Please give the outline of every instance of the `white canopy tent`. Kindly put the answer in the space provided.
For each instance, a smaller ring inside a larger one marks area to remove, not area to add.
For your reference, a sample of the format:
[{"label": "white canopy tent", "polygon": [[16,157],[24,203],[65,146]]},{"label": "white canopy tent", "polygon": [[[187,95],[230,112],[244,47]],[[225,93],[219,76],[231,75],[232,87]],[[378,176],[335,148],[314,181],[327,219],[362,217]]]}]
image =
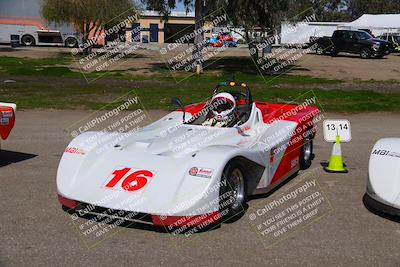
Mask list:
[{"label": "white canopy tent", "polygon": [[394,32],[400,32],[400,14],[365,14],[353,22],[342,24],[341,27],[355,29],[369,29],[376,35],[380,35],[385,33]]},{"label": "white canopy tent", "polygon": [[311,37],[316,37],[331,36],[336,29],[349,29],[356,30],[360,29],[362,30],[369,29],[376,36],[380,36],[392,34],[400,34],[400,14],[365,14],[352,22],[318,22],[314,21],[308,22],[300,22],[293,24],[292,22],[282,21],[281,26],[281,36],[275,39],[280,41],[280,44],[291,45],[305,44],[309,42]]}]

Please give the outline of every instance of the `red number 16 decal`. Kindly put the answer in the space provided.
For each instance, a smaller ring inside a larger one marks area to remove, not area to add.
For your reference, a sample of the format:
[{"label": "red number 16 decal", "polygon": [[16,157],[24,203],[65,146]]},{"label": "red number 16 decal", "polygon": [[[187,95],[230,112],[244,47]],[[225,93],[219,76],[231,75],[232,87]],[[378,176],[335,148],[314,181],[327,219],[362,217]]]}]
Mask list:
[{"label": "red number 16 decal", "polygon": [[[123,190],[131,192],[136,191],[141,189],[147,184],[148,180],[149,179],[153,177],[153,173],[149,171],[145,170],[139,170],[127,176],[123,181],[121,185],[121,186]],[[106,185],[105,187],[110,188],[114,188],[117,183],[132,169],[130,168],[125,168],[120,170],[116,170],[112,173],[114,176]]]}]

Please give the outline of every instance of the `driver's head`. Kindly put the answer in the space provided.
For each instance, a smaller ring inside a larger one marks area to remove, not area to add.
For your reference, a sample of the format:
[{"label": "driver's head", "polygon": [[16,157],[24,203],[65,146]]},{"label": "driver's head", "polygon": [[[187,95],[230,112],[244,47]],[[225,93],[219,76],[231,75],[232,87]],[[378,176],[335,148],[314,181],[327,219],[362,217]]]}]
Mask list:
[{"label": "driver's head", "polygon": [[210,108],[213,114],[215,119],[219,121],[223,121],[228,120],[230,116],[234,111],[236,105],[234,97],[231,94],[223,92],[225,93],[219,93],[213,97],[210,104]]}]

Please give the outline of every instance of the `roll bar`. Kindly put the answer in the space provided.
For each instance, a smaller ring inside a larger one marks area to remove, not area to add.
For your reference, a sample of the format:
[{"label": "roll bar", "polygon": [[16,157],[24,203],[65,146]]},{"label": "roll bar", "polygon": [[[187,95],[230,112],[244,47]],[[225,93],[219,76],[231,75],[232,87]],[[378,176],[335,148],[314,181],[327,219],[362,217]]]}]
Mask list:
[{"label": "roll bar", "polygon": [[252,103],[253,103],[250,89],[246,83],[239,83],[232,81],[228,81],[230,82],[219,82],[215,88],[213,92],[214,95],[218,93],[219,89],[222,87],[237,87],[241,88],[245,90],[245,93],[239,91],[236,93],[243,95],[245,98],[246,105],[251,108]]}]

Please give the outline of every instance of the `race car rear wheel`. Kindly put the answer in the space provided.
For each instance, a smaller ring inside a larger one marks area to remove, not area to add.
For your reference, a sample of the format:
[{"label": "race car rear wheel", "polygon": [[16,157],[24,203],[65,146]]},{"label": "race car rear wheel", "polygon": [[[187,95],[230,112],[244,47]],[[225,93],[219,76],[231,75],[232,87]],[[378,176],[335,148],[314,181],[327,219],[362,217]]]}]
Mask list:
[{"label": "race car rear wheel", "polygon": [[221,179],[220,196],[219,202],[220,204],[220,211],[222,218],[228,221],[232,221],[238,218],[238,215],[242,215],[245,210],[246,200],[247,199],[246,192],[246,183],[245,178],[244,165],[238,160],[233,160],[226,166]]},{"label": "race car rear wheel", "polygon": [[304,170],[310,167],[312,163],[313,151],[313,135],[310,129],[308,132],[305,138],[304,137],[304,142],[302,147],[301,150],[299,162],[300,164],[300,169]]}]

